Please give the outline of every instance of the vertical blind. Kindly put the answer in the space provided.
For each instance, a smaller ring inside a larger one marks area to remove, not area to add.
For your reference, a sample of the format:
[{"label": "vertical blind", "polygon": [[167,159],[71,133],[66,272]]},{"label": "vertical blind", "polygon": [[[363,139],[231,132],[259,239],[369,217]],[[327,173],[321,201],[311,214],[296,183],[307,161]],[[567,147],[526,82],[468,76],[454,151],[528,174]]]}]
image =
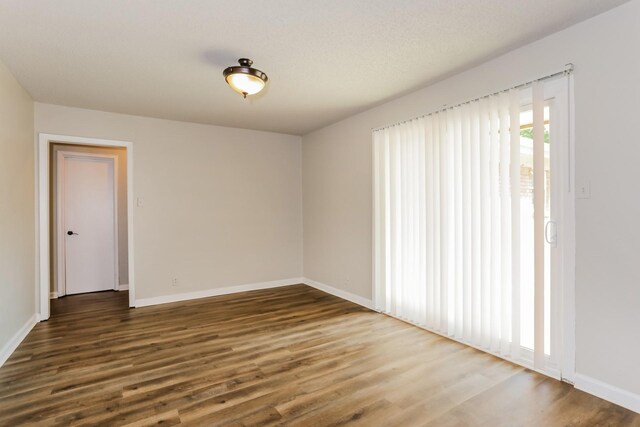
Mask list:
[{"label": "vertical blind", "polygon": [[[375,287],[374,302],[376,309],[510,359],[522,359],[521,326],[521,222],[520,119],[523,90],[514,89],[373,132],[374,154],[374,275]],[[544,209],[537,209],[544,200],[544,114],[543,82],[534,82],[532,89],[533,129],[533,193],[535,234],[541,236],[544,225]],[[535,306],[534,312],[535,341],[529,358],[540,368],[544,361],[544,240],[537,238],[530,254],[535,255]]]}]

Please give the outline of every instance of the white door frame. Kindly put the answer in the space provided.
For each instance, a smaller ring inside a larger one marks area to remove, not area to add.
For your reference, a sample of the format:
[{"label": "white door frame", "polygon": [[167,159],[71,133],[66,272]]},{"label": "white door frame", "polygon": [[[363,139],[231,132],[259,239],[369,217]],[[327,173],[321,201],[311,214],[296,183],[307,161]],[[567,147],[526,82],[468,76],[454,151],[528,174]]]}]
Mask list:
[{"label": "white door frame", "polygon": [[564,131],[567,139],[563,145],[563,149],[559,159],[564,165],[564,172],[562,189],[565,194],[562,198],[562,214],[563,228],[559,234],[563,246],[561,257],[561,267],[559,273],[563,284],[561,300],[562,310],[562,363],[561,368],[563,381],[575,384],[576,370],[575,350],[576,346],[575,281],[575,222],[575,111],[574,88],[574,75],[569,73],[561,89],[566,92],[565,104],[561,107],[567,109],[567,122]]},{"label": "white door frame", "polygon": [[66,159],[84,159],[107,160],[113,165],[113,194],[114,220],[113,224],[114,246],[114,290],[119,291],[119,259],[118,230],[118,156],[111,154],[99,154],[82,152],[62,151],[57,151],[57,172],[54,178],[55,184],[55,201],[54,218],[56,225],[56,253],[54,257],[54,262],[56,263],[55,288],[57,292],[57,296],[62,296],[66,295],[66,257],[65,222],[64,195]]},{"label": "white door frame", "polygon": [[36,240],[37,262],[36,304],[40,321],[47,320],[50,315],[49,299],[50,293],[50,199],[49,191],[50,187],[50,157],[49,150],[52,143],[116,147],[125,147],[127,152],[127,202],[128,236],[129,307],[135,307],[134,245],[134,223],[133,218],[134,196],[133,179],[134,163],[133,142],[41,133],[39,133],[36,142],[36,215],[37,227]]}]

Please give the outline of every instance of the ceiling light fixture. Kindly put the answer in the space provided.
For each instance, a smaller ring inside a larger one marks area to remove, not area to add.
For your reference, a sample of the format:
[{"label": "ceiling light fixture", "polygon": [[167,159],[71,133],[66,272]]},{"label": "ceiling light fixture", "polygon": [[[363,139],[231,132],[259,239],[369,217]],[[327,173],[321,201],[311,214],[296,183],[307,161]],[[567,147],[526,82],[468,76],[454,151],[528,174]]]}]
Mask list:
[{"label": "ceiling light fixture", "polygon": [[243,95],[244,99],[248,95],[252,95],[256,94],[262,90],[268,80],[267,75],[261,71],[251,67],[253,61],[246,58],[240,58],[238,61],[240,65],[226,68],[223,73],[226,81],[231,87],[235,91]]}]

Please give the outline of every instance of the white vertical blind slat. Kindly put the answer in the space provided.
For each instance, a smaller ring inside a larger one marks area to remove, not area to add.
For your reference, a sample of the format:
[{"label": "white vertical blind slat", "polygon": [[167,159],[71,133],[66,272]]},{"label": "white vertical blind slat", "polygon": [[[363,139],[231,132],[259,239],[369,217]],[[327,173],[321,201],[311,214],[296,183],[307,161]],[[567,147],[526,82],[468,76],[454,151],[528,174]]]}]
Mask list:
[{"label": "white vertical blind slat", "polygon": [[482,300],[482,230],[481,213],[481,174],[480,163],[481,159],[480,152],[480,116],[479,101],[470,105],[470,136],[471,190],[472,194],[471,199],[472,204],[471,211],[473,214],[471,225],[472,263],[472,278],[471,282],[472,292],[472,334],[471,338],[472,342],[477,343],[481,341],[482,317],[481,298]]},{"label": "white vertical blind slat", "polygon": [[490,120],[488,109],[488,100],[484,99],[480,101],[480,143],[480,198],[481,220],[480,230],[481,248],[481,337],[480,346],[487,348],[490,346],[490,331],[491,327],[490,308],[491,266],[491,259],[490,255],[491,247],[491,210],[490,187],[490,155],[491,151],[489,126]]},{"label": "white vertical blind slat", "polygon": [[510,115],[509,106],[510,98],[508,93],[504,92],[499,96],[500,150],[499,170],[500,176],[501,242],[500,247],[501,281],[500,285],[501,307],[500,319],[501,325],[500,353],[508,355],[510,351],[511,331],[511,283],[511,220],[510,163],[510,144],[511,140],[510,129]]},{"label": "white vertical blind slat", "polygon": [[509,106],[510,134],[510,176],[511,198],[511,299],[512,312],[511,314],[511,328],[512,334],[511,357],[517,360],[520,356],[520,348],[521,344],[520,335],[520,294],[520,192],[520,113],[519,92],[514,89],[509,92],[510,100]]},{"label": "white vertical blind slat", "polygon": [[416,322],[422,325],[426,324],[426,306],[423,302],[427,297],[427,292],[425,284],[427,280],[427,261],[426,257],[427,237],[426,225],[427,221],[427,212],[425,160],[426,146],[425,135],[424,118],[419,118],[416,124],[416,136],[418,144],[418,148],[415,161],[418,169],[418,175],[416,179],[418,206],[418,235],[419,235],[417,259],[419,274],[417,286],[419,291],[416,294],[416,303],[418,306],[418,312],[416,316]]},{"label": "white vertical blind slat", "polygon": [[401,168],[398,145],[400,144],[399,137],[399,129],[392,129],[393,137],[390,143],[391,177],[390,193],[391,197],[391,215],[390,219],[391,239],[391,257],[392,273],[389,304],[391,312],[398,313],[397,296],[399,285],[401,283],[401,267],[400,263],[401,257],[401,251],[400,240],[401,236],[400,221],[400,197],[401,189],[399,179]]},{"label": "white vertical blind slat", "polygon": [[449,285],[450,251],[449,234],[450,220],[449,213],[450,183],[447,178],[449,166],[448,157],[450,147],[447,142],[447,133],[446,129],[447,111],[439,113],[439,132],[442,143],[440,145],[440,195],[441,199],[440,208],[440,229],[441,239],[440,243],[441,265],[440,290],[440,319],[439,321],[440,329],[444,334],[448,334],[449,314]]},{"label": "white vertical blind slat", "polygon": [[[401,254],[400,258],[401,264],[401,270],[400,274],[402,283],[410,285],[409,276],[410,272],[409,268],[410,256],[410,252],[408,247],[408,242],[411,237],[408,218],[410,214],[409,207],[410,202],[408,192],[409,181],[408,176],[410,169],[407,164],[408,156],[407,152],[409,148],[407,142],[408,140],[406,136],[407,127],[399,127],[400,137],[400,142],[399,146],[401,163],[401,174],[400,183],[401,189],[400,194],[401,202],[400,217],[401,239]],[[398,287],[398,312],[400,317],[407,318],[407,312],[410,307],[406,297],[409,286]]]},{"label": "white vertical blind slat", "polygon": [[490,224],[491,253],[490,260],[491,265],[490,284],[490,300],[489,304],[490,318],[490,349],[495,352],[499,349],[501,328],[500,324],[501,316],[501,267],[500,246],[501,242],[500,193],[500,164],[499,166],[500,147],[498,97],[493,95],[490,99],[490,161],[489,159],[490,170],[489,174],[490,180]]},{"label": "white vertical blind slat", "polygon": [[472,300],[472,290],[473,282],[472,273],[473,269],[472,264],[472,202],[471,179],[472,174],[471,163],[471,129],[470,108],[468,104],[461,107],[461,160],[462,182],[462,211],[463,215],[462,234],[462,243],[463,247],[462,254],[463,261],[462,270],[462,275],[463,287],[462,291],[463,305],[463,337],[472,337],[472,325],[473,319]]},{"label": "white vertical blind slat", "polygon": [[453,274],[453,278],[455,285],[455,305],[454,309],[455,313],[454,327],[455,331],[454,336],[461,339],[463,335],[463,320],[464,316],[463,299],[463,282],[464,278],[463,269],[463,187],[462,165],[462,124],[461,109],[454,109],[453,114],[452,123],[454,127],[453,143],[454,149],[453,169],[454,189],[455,198],[453,204],[455,219],[454,235],[455,235],[454,250],[455,268]]},{"label": "white vertical blind slat", "polygon": [[543,370],[544,364],[544,239],[544,194],[545,190],[544,161],[544,87],[542,82],[535,82],[532,87],[533,91],[533,164],[534,198],[534,288],[534,368]]},{"label": "white vertical blind slat", "polygon": [[[374,154],[374,169],[381,172],[374,174],[374,230],[382,230],[381,224],[384,220],[384,215],[382,211],[384,204],[382,200],[383,194],[381,190],[384,177],[384,169],[381,168],[381,161],[383,161],[383,153],[381,148],[384,132],[378,132],[373,134]],[[381,303],[385,300],[383,292],[384,290],[382,277],[384,265],[384,258],[381,253],[384,246],[383,241],[385,234],[376,232],[374,235],[374,301],[377,309],[381,309]]]},{"label": "white vertical blind slat", "polygon": [[434,287],[433,302],[434,306],[433,321],[433,328],[436,330],[441,330],[441,306],[442,269],[441,256],[442,252],[441,243],[441,202],[440,179],[441,162],[440,151],[441,142],[440,137],[440,119],[439,114],[433,115],[433,144],[434,188],[433,206],[434,216],[433,238],[434,242]]},{"label": "white vertical blind slat", "polygon": [[426,325],[430,328],[434,328],[435,296],[435,263],[434,259],[435,237],[435,185],[435,176],[433,130],[433,118],[429,116],[425,120],[425,155],[426,163],[425,167],[426,175],[426,195],[425,199],[429,201],[427,205],[426,220],[426,275],[427,279],[426,288]]},{"label": "white vertical blind slat", "polygon": [[384,130],[383,147],[384,167],[383,171],[384,181],[384,193],[383,203],[385,203],[384,212],[384,223],[385,230],[383,231],[384,235],[384,248],[382,253],[385,257],[384,264],[385,273],[384,278],[386,282],[380,286],[385,287],[381,294],[387,299],[382,306],[388,312],[390,309],[390,299],[392,282],[391,277],[393,271],[391,261],[391,234],[392,230],[391,225],[391,186],[390,139],[389,130]]}]

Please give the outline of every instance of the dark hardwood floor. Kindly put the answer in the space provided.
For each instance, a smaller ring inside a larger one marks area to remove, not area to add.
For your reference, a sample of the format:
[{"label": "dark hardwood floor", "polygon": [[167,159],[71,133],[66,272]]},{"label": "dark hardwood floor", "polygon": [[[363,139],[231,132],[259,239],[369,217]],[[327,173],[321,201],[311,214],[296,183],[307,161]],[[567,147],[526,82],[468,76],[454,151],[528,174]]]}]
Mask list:
[{"label": "dark hardwood floor", "polygon": [[640,425],[639,415],[548,378],[489,355],[303,285],[128,310],[126,292],[109,292],[66,297],[52,302],[52,319],[37,325],[0,371],[0,426],[35,425],[264,425],[323,426],[348,424],[370,426],[558,426]]}]

